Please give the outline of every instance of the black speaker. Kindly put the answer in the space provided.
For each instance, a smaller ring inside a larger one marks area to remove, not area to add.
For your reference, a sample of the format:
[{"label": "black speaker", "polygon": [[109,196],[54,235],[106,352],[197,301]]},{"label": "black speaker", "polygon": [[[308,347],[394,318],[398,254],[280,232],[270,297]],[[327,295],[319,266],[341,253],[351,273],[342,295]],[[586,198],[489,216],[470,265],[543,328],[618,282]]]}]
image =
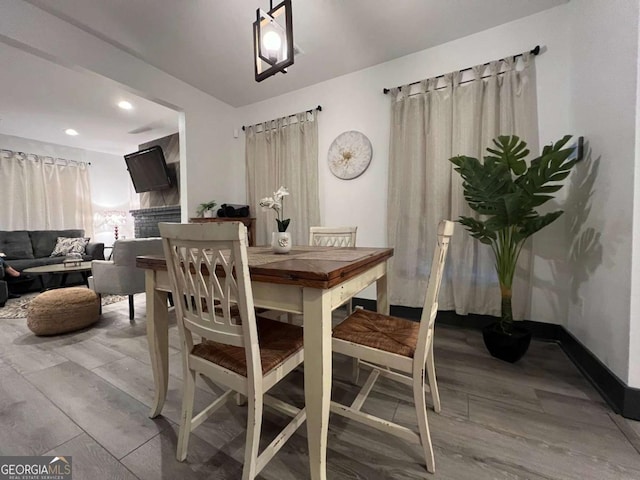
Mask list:
[{"label": "black speaker", "polygon": [[220,209],[217,212],[218,217],[236,218],[241,217],[249,217],[249,205],[227,204],[222,204]]}]

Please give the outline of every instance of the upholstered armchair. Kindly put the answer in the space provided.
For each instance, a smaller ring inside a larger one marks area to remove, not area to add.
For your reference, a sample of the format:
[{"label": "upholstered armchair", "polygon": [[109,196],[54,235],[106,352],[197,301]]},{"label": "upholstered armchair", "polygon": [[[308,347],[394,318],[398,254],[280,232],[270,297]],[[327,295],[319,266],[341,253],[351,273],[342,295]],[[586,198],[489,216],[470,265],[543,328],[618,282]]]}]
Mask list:
[{"label": "upholstered armchair", "polygon": [[89,279],[89,286],[99,295],[106,294],[129,295],[129,318],[133,320],[134,314],[133,294],[145,292],[145,276],[143,270],[136,267],[136,257],[142,255],[163,255],[162,243],[160,238],[143,238],[139,239],[129,239],[117,240],[114,244],[110,261],[100,260],[92,260],[92,275]]}]

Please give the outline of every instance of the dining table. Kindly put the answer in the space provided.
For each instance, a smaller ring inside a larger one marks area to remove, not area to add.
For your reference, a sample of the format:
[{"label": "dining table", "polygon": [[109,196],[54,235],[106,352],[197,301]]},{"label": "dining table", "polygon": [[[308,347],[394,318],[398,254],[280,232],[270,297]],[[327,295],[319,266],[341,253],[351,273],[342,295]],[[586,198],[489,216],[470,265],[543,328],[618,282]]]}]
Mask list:
[{"label": "dining table", "polygon": [[[332,311],[365,288],[375,283],[377,312],[389,314],[387,287],[388,260],[394,255],[392,248],[294,246],[288,254],[277,254],[269,247],[247,247],[248,261],[254,303],[256,307],[302,315],[304,351],[304,384],[310,476],[311,480],[326,480],[326,457],[332,378]],[[155,390],[155,396],[150,415],[152,418],[161,414],[167,393],[169,372],[168,311],[167,297],[171,290],[165,258],[161,256],[138,256],[136,266],[145,270],[147,333]]]}]

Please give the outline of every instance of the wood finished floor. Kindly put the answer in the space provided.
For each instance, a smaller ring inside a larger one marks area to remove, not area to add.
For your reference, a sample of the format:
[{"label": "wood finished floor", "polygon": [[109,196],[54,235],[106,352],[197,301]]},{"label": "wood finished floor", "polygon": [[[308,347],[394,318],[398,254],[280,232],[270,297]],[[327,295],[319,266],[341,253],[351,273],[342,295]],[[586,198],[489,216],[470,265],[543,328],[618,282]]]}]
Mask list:
[{"label": "wood finished floor", "polygon": [[[436,474],[427,474],[418,448],[390,436],[337,417],[332,417],[329,434],[328,473],[329,479],[448,479],[452,480],[519,479],[640,480],[640,424],[615,415],[556,345],[534,341],[526,358],[514,366],[492,359],[485,351],[479,332],[437,327],[435,355],[443,408],[442,414],[428,413],[435,448]],[[169,395],[161,418],[150,420],[147,416],[152,399],[152,381],[146,342],[144,295],[136,297],[136,319],[129,323],[127,301],[105,306],[100,323],[90,329],[61,337],[37,338],[27,330],[25,319],[0,320],[0,455],[73,455],[74,479],[239,479],[241,474],[247,411],[231,402],[194,432],[185,464],[176,462],[175,451],[180,408],[181,371],[176,323],[171,323]],[[380,380],[363,410],[415,428],[415,417],[410,389],[387,380]],[[303,426],[266,468],[260,478],[272,480],[297,480],[307,478],[306,431]],[[347,402],[354,398],[358,390],[347,381],[350,364],[338,355],[334,359],[334,399]],[[303,371],[295,371],[273,391],[277,397],[303,405]],[[265,446],[287,420],[266,408],[263,441]],[[196,405],[201,408],[217,396],[202,384],[197,392]]]}]

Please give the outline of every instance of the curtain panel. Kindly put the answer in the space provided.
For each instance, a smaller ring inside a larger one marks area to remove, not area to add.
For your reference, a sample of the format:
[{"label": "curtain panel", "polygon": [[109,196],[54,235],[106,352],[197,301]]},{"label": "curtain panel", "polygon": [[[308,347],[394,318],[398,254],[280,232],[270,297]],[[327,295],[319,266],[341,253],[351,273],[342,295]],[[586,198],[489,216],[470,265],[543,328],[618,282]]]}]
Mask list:
[{"label": "curtain panel", "polygon": [[316,111],[299,113],[295,115],[248,127],[246,131],[246,153],[247,187],[249,205],[256,217],[256,245],[268,245],[271,241],[271,233],[277,230],[275,210],[262,211],[258,204],[260,199],[272,195],[281,186],[288,188],[290,195],[284,198],[284,211],[283,220],[290,217],[291,221],[287,231],[291,232],[293,245],[304,245],[308,244],[309,226],[320,225],[318,173],[318,133]]},{"label": "curtain panel", "polygon": [[[462,181],[448,159],[460,154],[482,159],[492,139],[500,135],[516,134],[528,142],[532,155],[537,155],[538,138],[534,57],[525,53],[519,66],[512,58],[474,67],[471,81],[461,83],[461,72],[454,72],[441,78],[425,80],[412,90],[410,86],[392,89],[389,185],[388,198],[388,242],[395,250],[390,269],[390,300],[392,304],[422,307],[430,270],[431,254],[435,248],[437,224],[442,219],[457,220],[460,215],[474,216],[463,196]],[[500,292],[491,249],[474,239],[458,224],[450,245],[449,256],[439,298],[439,310],[454,310],[459,314],[475,313],[500,316]],[[514,282],[513,303],[514,318],[523,318],[529,312],[531,248],[524,246]]]},{"label": "curtain panel", "polygon": [[3,181],[2,201],[3,207],[0,211],[0,229],[8,230],[84,229],[86,236],[93,236],[93,216],[88,165],[84,163],[2,150],[0,154],[0,177]]}]

